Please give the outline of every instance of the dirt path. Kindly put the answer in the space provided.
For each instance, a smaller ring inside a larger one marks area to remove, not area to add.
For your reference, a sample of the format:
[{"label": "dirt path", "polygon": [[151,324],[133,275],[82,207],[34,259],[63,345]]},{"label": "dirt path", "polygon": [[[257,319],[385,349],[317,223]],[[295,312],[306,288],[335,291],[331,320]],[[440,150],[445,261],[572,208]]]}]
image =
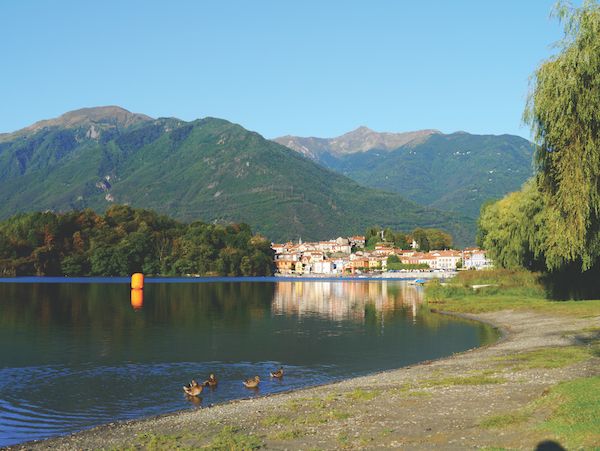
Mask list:
[{"label": "dirt path", "polygon": [[[600,358],[592,357],[564,368],[548,369],[523,366],[514,359],[499,361],[494,359],[546,348],[582,345],[581,332],[584,327],[600,326],[600,316],[593,319],[559,318],[547,315],[523,312],[505,311],[472,316],[501,326],[508,332],[505,339],[493,345],[438,360],[378,374],[288,393],[233,402],[146,419],[108,425],[67,436],[7,447],[12,450],[95,450],[134,445],[136,449],[175,449],[175,445],[201,447],[218,440],[254,440],[266,450],[319,450],[400,448],[404,450],[466,450],[492,446],[528,450],[545,449],[540,443],[553,438],[532,430],[548,416],[550,410],[538,410],[524,427],[497,430],[481,428],[478,422],[487,417],[515,412],[542,395],[547,388],[561,381],[600,374]],[[475,378],[487,378],[482,385],[474,385]],[[227,425],[239,428],[236,433]],[[140,439],[141,434],[153,434]]]}]

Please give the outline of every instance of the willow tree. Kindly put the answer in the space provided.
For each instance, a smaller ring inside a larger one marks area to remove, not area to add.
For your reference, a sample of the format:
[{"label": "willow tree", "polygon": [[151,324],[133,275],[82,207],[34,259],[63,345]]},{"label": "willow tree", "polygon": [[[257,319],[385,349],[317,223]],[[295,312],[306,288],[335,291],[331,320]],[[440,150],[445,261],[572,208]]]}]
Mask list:
[{"label": "willow tree", "polygon": [[600,8],[595,1],[586,0],[580,8],[575,8],[569,3],[562,1],[556,3],[550,15],[564,25],[564,39],[554,44],[558,54],[540,63],[530,79],[530,85],[523,121],[532,127],[532,134],[538,146],[536,157],[539,187],[548,199],[549,216],[546,246],[546,262],[550,268],[557,268],[564,262],[580,262],[583,271],[593,266],[600,254]]},{"label": "willow tree", "polygon": [[544,269],[547,235],[546,227],[548,211],[546,207],[547,200],[543,194],[539,191],[535,180],[531,179],[523,185],[521,190],[506,195],[503,199],[486,202],[481,208],[481,212],[478,222],[478,244],[489,252],[489,256],[497,266],[505,268],[513,268],[524,267],[534,270]]}]

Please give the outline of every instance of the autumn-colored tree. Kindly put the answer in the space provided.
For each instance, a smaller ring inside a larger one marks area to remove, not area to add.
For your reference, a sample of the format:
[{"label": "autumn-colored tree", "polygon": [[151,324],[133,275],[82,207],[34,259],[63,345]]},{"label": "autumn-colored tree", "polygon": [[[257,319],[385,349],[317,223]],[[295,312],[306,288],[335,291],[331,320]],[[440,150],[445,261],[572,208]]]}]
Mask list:
[{"label": "autumn-colored tree", "polygon": [[0,274],[22,276],[27,275],[54,276],[127,276],[135,272],[150,274],[177,275],[218,273],[222,275],[270,275],[273,262],[270,245],[266,240],[255,239],[248,224],[221,226],[197,221],[182,223],[149,210],[135,209],[125,205],[111,206],[102,216],[90,210],[73,212],[62,215],[51,213],[38,213],[20,214],[0,223]]}]

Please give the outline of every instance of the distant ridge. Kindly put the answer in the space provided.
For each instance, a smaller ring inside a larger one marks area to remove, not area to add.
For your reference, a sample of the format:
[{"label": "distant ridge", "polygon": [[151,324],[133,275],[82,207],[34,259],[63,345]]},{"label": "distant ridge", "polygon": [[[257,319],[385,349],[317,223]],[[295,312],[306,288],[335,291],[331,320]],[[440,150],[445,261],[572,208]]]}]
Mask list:
[{"label": "distant ridge", "polygon": [[413,141],[420,142],[433,134],[442,134],[437,130],[424,130],[401,133],[378,133],[362,125],[355,130],[335,138],[320,138],[310,137],[306,138],[287,135],[272,140],[304,155],[318,162],[322,159],[327,160],[327,155],[337,158],[351,153],[364,152],[374,149],[390,151]]},{"label": "distant ridge", "polygon": [[285,136],[273,140],[363,185],[394,191],[419,204],[448,211],[453,211],[475,218],[479,215],[481,205],[490,198],[500,198],[512,191],[518,190],[525,181],[533,175],[533,155],[536,147],[524,138],[510,135],[474,135],[461,131],[450,134],[443,134],[436,130],[425,130],[397,134],[374,132],[366,127],[361,127],[337,138],[326,139]]}]

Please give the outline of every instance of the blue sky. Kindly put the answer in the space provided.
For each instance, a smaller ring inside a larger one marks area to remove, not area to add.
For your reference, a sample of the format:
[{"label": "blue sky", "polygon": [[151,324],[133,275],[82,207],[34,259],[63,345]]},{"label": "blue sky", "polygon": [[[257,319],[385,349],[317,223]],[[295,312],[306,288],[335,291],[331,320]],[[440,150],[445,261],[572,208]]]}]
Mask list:
[{"label": "blue sky", "polygon": [[475,134],[515,134],[530,139],[530,129],[520,125],[529,78],[539,62],[553,54],[549,46],[563,36],[561,24],[547,18],[555,0],[511,0],[484,2],[480,0],[382,1],[178,1],[24,1],[5,0],[0,3],[0,133],[8,133],[79,108],[112,105],[154,117],[176,117],[188,121],[209,116],[229,120],[269,138],[289,135],[333,138],[364,125],[376,131],[395,133],[434,128],[446,133],[464,131]]}]

